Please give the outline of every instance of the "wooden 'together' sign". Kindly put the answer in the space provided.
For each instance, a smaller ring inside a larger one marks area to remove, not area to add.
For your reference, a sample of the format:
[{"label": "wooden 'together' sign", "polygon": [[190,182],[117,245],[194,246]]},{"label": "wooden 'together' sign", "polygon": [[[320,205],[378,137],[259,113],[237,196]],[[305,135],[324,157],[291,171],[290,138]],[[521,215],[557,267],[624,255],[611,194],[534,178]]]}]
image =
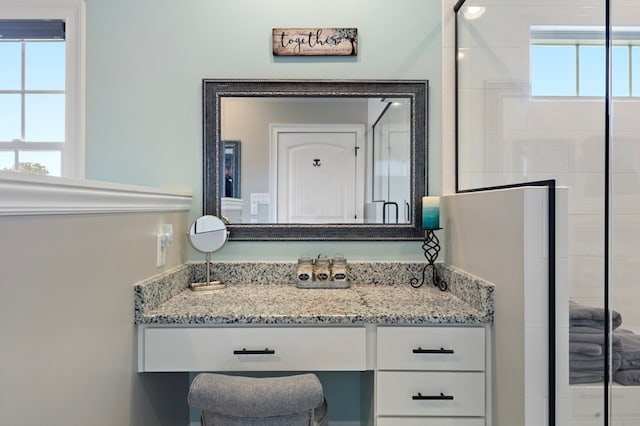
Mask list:
[{"label": "wooden 'together' sign", "polygon": [[358,51],[357,28],[274,28],[272,34],[273,56],[356,56]]}]

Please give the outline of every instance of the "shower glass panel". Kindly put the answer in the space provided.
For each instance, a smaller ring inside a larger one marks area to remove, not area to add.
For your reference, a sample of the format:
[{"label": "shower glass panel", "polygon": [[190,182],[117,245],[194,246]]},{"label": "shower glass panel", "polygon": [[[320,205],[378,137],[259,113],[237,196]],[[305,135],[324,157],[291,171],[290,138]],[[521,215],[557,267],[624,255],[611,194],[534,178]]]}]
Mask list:
[{"label": "shower glass panel", "polygon": [[617,323],[612,321],[611,379],[610,392],[610,425],[640,425],[640,178],[640,2],[631,0],[610,0],[610,10],[612,57],[611,83],[609,145],[610,159],[608,171],[609,207],[609,228],[610,236],[608,297],[612,315],[620,316],[620,325],[616,328]]},{"label": "shower glass panel", "polygon": [[[628,276],[627,291],[620,289],[620,303],[635,290],[640,298],[640,286],[629,283],[640,274],[640,256],[631,241],[614,240],[612,246],[620,261],[609,272],[606,249],[607,209],[605,186],[606,179],[607,113],[606,32],[607,18],[605,0],[504,1],[466,0],[456,15],[457,37],[457,191],[554,179],[559,187],[567,188],[568,217],[558,223],[567,223],[566,270],[556,276],[556,319],[555,388],[549,392],[531,372],[524,372],[524,408],[523,425],[540,425],[540,410],[552,413],[546,424],[569,425],[604,425],[616,410],[608,404],[610,393],[607,356],[613,360],[613,348],[606,345],[607,306],[606,285],[608,275]],[[640,211],[639,198],[619,191],[638,191],[640,148],[637,137],[640,114],[634,114],[633,97],[614,101],[614,108],[628,123],[617,123],[611,134],[628,139],[626,151],[622,142],[616,158],[627,163],[613,182],[622,188],[612,195],[633,212],[620,210],[613,224],[614,237],[625,235],[640,242],[640,227],[637,215]],[[635,1],[625,1],[625,12],[620,12],[620,18],[631,19],[628,15],[636,10]],[[638,322],[638,298],[634,313],[623,313],[624,322]],[[640,74],[629,65],[627,69],[616,68],[611,75]],[[621,49],[617,49],[615,60],[623,63]],[[623,85],[616,83],[615,90],[623,90]],[[627,64],[633,64],[634,58],[630,56]],[[626,91],[633,93],[631,84]]]},{"label": "shower glass panel", "polygon": [[409,223],[411,219],[411,196],[409,190],[411,186],[410,159],[411,125],[411,115],[410,106],[406,99],[386,99],[387,107],[373,126],[373,201],[378,204],[383,211],[382,215],[383,223]]}]

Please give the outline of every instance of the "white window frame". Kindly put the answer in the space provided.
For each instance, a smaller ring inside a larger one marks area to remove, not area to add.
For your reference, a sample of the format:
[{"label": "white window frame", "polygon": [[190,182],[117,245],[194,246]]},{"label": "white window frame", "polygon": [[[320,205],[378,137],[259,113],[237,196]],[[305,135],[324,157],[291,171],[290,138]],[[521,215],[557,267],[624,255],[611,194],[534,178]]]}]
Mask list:
[{"label": "white window frame", "polygon": [[85,0],[3,0],[0,4],[0,16],[4,19],[57,19],[65,21],[66,32],[65,43],[66,56],[65,61],[65,141],[61,159],[62,163],[61,176],[70,178],[85,179],[85,95],[86,91],[85,44],[86,35],[85,22]]}]

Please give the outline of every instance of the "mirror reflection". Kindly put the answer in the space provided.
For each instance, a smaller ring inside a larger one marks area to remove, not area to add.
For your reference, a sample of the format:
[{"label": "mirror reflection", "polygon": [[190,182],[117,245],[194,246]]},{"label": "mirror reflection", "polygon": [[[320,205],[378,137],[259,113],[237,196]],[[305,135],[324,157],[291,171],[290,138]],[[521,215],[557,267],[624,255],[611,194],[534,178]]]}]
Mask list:
[{"label": "mirror reflection", "polygon": [[[345,223],[409,223],[411,218],[410,177],[410,134],[411,101],[408,97],[386,98],[371,98],[363,97],[344,99],[329,98],[259,97],[224,97],[221,102],[221,136],[225,143],[225,187],[221,213],[232,223]],[[244,155],[242,159],[233,153],[241,143]],[[235,140],[235,148],[229,140]]]},{"label": "mirror reflection", "polygon": [[222,215],[228,220],[231,240],[275,239],[396,240],[418,239],[422,236],[419,211],[421,197],[425,194],[427,81],[284,81],[204,80],[204,214]]}]

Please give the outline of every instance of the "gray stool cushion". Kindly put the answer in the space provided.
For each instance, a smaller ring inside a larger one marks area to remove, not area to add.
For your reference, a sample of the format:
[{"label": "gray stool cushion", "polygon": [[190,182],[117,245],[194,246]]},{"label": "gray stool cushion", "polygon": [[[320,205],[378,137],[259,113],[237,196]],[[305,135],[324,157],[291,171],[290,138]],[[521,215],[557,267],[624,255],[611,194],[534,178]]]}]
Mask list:
[{"label": "gray stool cushion", "polygon": [[188,401],[190,405],[202,409],[203,425],[236,426],[246,425],[257,426],[292,426],[322,424],[327,424],[326,405],[320,380],[313,374],[304,374],[282,377],[256,378],[209,373],[199,373],[193,381],[189,390]]}]

